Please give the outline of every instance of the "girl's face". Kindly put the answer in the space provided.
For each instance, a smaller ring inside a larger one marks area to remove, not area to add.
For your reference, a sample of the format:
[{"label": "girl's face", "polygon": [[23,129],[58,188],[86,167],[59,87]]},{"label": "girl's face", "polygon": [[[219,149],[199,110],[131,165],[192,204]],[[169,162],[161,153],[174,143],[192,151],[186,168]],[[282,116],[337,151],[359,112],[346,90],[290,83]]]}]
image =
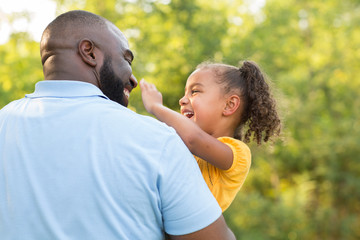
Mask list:
[{"label": "girl's face", "polygon": [[221,85],[217,83],[214,75],[212,71],[209,69],[202,70],[200,69],[193,72],[189,77],[186,84],[185,89],[185,94],[179,101],[181,108],[181,114],[189,118],[195,122],[200,128],[212,136],[215,132],[220,121],[221,116],[222,118],[223,111],[226,105],[226,99],[223,93],[223,89]]}]

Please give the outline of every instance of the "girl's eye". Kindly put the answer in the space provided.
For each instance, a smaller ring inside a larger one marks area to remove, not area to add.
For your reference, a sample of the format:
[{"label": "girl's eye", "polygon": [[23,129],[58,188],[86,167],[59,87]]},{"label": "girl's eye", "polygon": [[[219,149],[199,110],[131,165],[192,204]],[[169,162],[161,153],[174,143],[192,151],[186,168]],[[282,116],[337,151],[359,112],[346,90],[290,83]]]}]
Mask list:
[{"label": "girl's eye", "polygon": [[200,91],[196,90],[192,90],[191,93],[192,94],[198,93]]}]

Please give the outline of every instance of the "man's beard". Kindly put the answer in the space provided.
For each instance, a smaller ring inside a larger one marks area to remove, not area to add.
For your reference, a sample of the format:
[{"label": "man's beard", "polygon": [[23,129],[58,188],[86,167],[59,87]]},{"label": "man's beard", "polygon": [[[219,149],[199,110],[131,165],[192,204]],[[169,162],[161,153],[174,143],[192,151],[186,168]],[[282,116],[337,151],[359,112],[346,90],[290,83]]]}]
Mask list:
[{"label": "man's beard", "polygon": [[123,82],[121,78],[116,76],[112,68],[111,60],[110,56],[106,55],[104,59],[103,65],[100,70],[100,88],[103,93],[110,99],[126,107],[127,107],[127,101],[125,101],[126,98],[124,92],[124,86]]}]

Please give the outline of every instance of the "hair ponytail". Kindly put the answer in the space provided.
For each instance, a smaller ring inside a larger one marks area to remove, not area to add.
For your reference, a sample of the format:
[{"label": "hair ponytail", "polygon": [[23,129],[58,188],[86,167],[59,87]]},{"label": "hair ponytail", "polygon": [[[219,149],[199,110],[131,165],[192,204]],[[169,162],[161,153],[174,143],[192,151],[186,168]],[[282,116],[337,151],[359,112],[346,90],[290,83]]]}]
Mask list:
[{"label": "hair ponytail", "polygon": [[280,120],[276,108],[276,103],[270,92],[270,88],[265,79],[265,77],[256,63],[249,61],[244,61],[242,65],[239,69],[240,73],[240,81],[244,81],[242,92],[242,98],[244,102],[244,107],[237,133],[238,138],[242,139],[242,130],[244,125],[247,125],[248,127],[243,138],[243,142],[249,142],[252,135],[254,140],[260,145],[262,141],[267,142],[273,135],[278,136],[281,128]]}]

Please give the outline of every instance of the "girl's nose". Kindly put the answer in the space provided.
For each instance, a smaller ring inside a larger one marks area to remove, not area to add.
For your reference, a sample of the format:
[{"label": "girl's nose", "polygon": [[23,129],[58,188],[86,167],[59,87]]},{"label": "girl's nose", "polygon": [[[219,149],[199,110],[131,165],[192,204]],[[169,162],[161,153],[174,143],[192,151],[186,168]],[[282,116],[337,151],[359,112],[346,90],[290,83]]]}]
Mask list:
[{"label": "girl's nose", "polygon": [[189,101],[187,97],[183,96],[179,101],[179,105],[181,106],[186,105]]}]

